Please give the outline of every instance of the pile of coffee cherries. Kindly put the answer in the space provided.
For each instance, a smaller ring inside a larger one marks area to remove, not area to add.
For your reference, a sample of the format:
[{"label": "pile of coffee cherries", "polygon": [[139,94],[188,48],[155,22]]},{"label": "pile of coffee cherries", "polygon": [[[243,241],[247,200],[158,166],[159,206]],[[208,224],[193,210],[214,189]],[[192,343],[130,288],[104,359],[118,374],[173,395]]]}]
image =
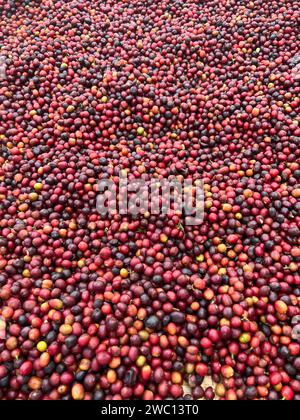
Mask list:
[{"label": "pile of coffee cherries", "polygon": [[[15,400],[160,400],[165,399],[300,400],[300,0],[126,0],[17,0],[0,2],[0,399]],[[203,222],[191,227],[180,214],[115,214],[105,217],[96,210],[100,179],[110,179],[116,186],[125,172],[130,182],[169,179],[202,181],[205,197]],[[208,376],[214,386],[203,386]]]}]

